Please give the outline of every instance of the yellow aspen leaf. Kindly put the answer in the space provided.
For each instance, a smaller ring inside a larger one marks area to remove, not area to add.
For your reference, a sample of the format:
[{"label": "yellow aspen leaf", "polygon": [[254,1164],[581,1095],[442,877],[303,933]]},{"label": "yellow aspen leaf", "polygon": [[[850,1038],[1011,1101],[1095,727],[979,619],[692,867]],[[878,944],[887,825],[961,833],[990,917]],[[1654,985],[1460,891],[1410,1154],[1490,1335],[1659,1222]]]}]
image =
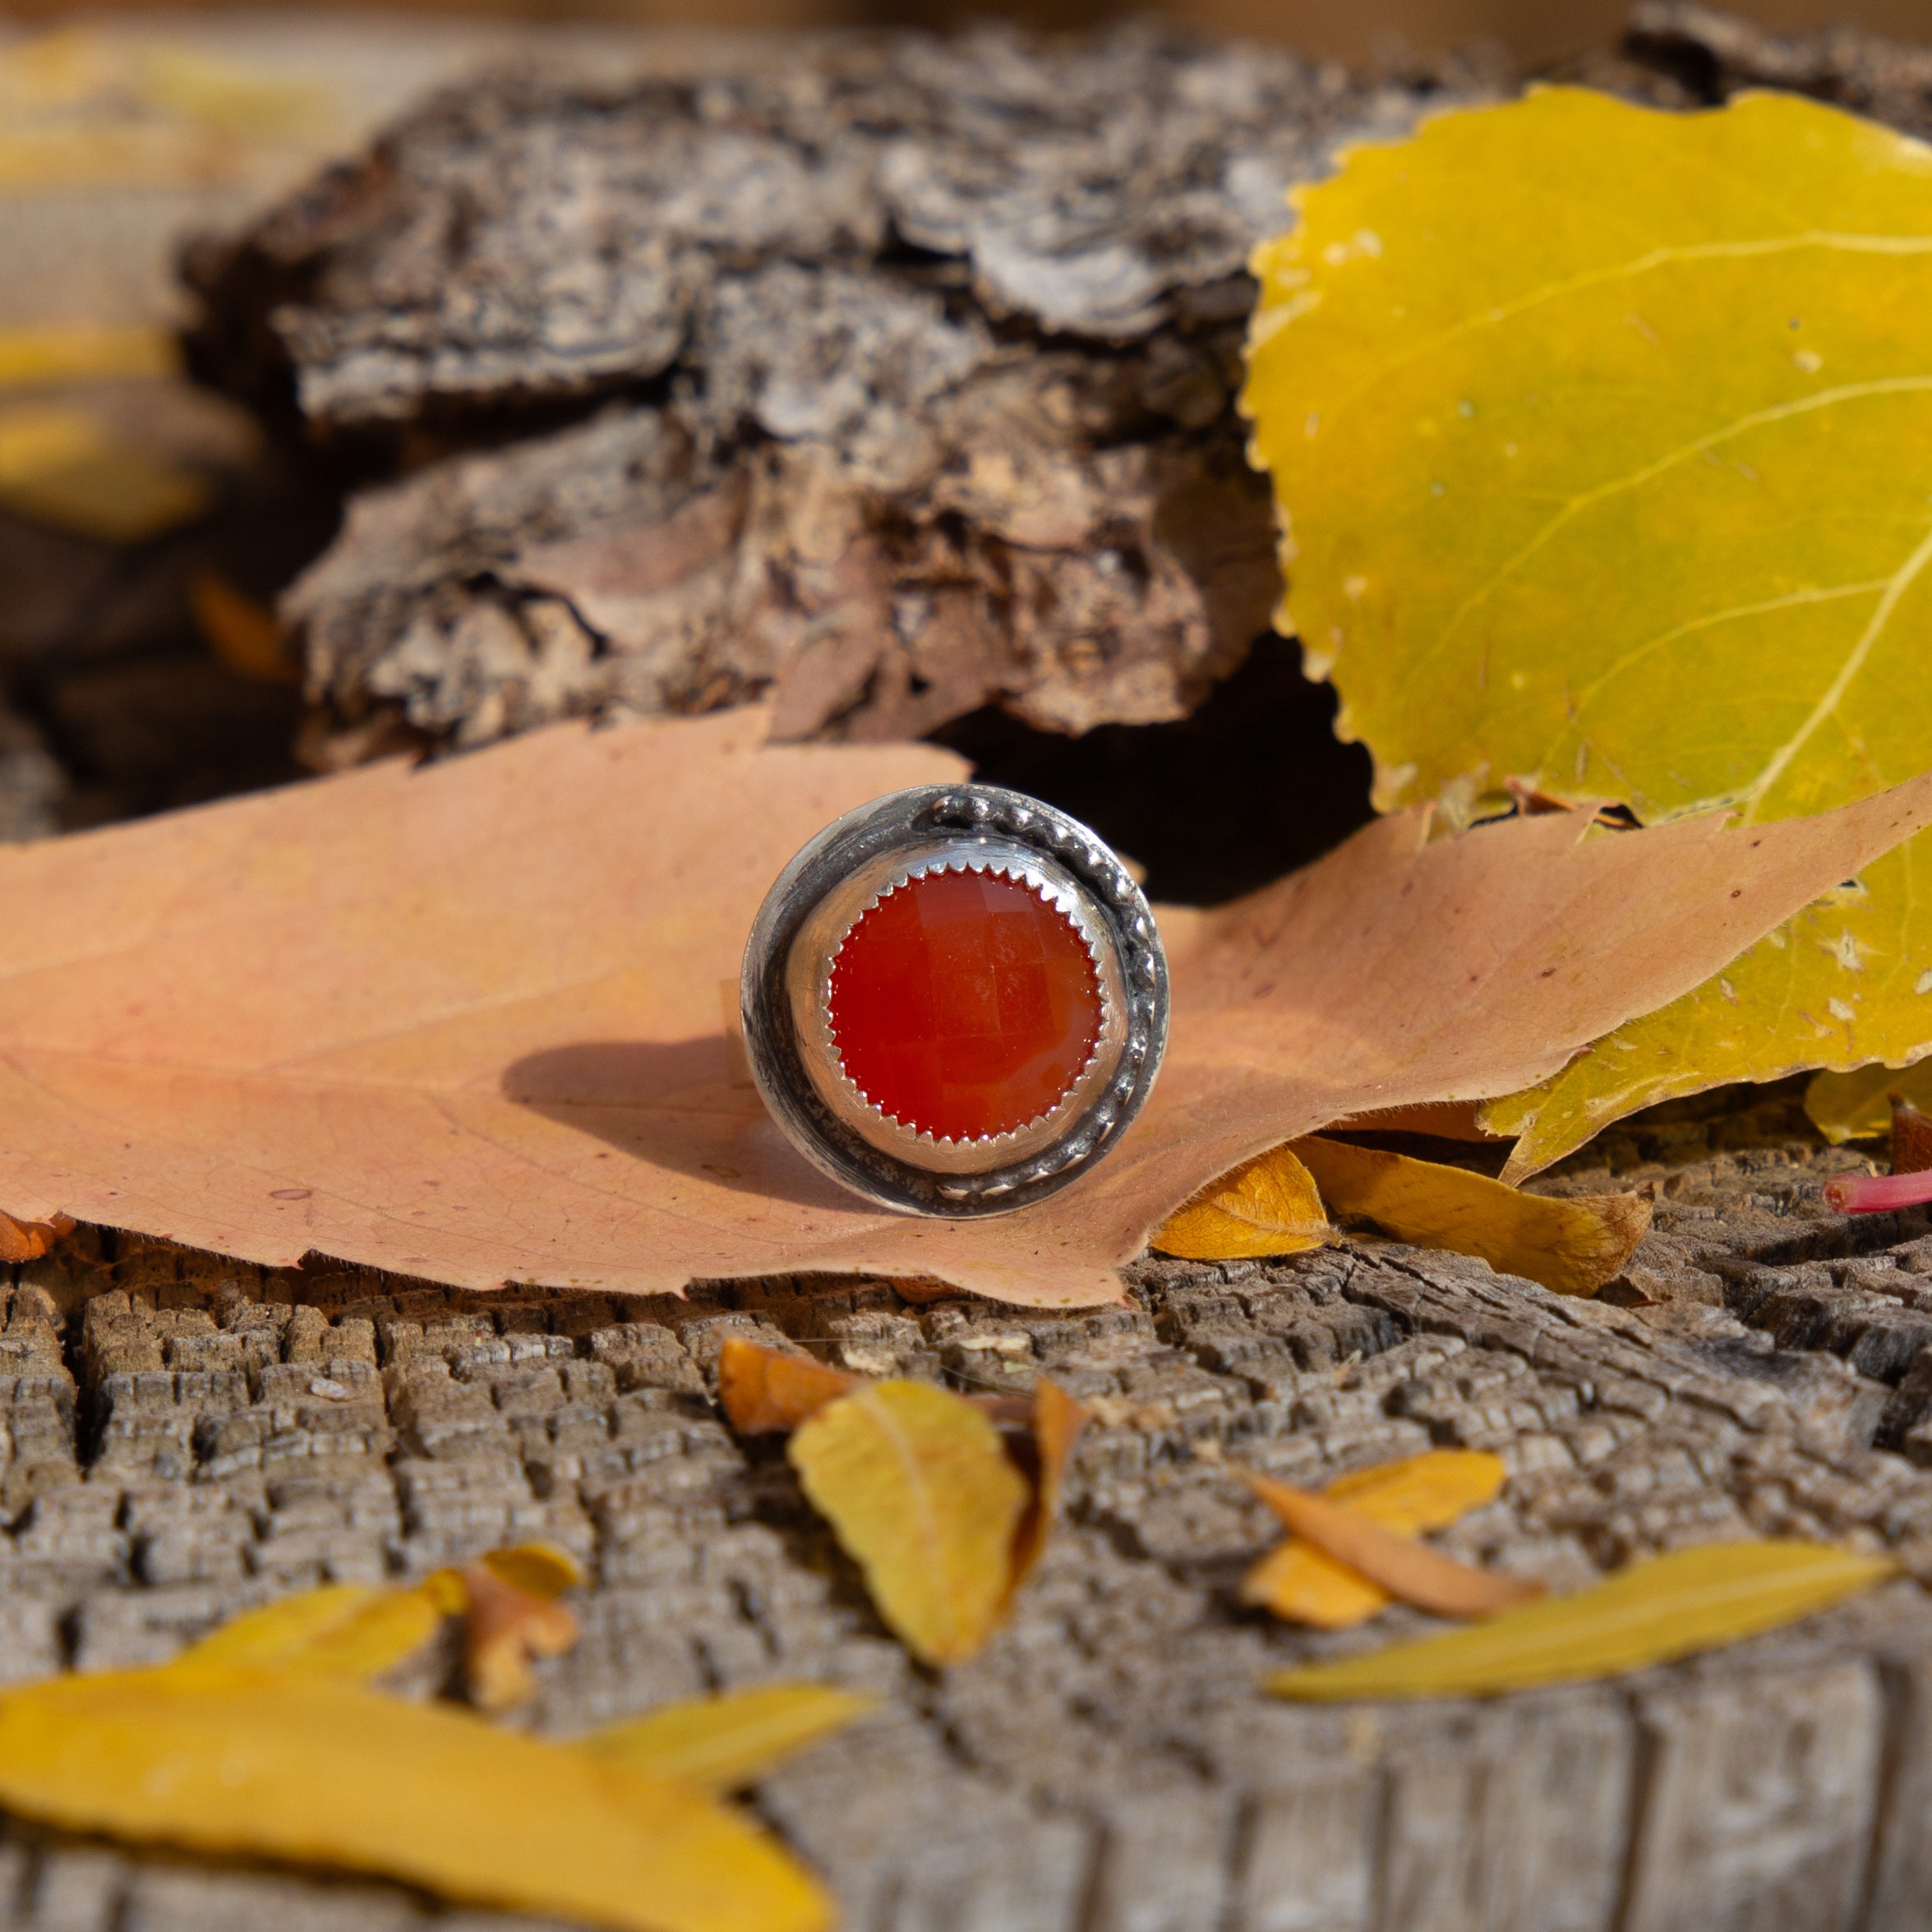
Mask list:
[{"label": "yellow aspen leaf", "polygon": [[145,541],[205,514],[213,503],[211,489],[204,477],[114,440],[90,414],[63,405],[22,406],[0,413],[0,505],[25,518],[107,543],[133,543]]},{"label": "yellow aspen leaf", "polygon": [[[1733,808],[1754,828],[1860,798],[1923,768],[1932,709],[1923,670],[1932,617],[1932,514],[1913,455],[1932,432],[1932,367],[1916,318],[1932,305],[1932,149],[1796,95],[1750,94],[1708,113],[1661,113],[1579,89],[1552,88],[1506,105],[1439,116],[1401,145],[1355,149],[1333,178],[1299,192],[1298,231],[1261,249],[1247,404],[1284,516],[1289,582],[1284,616],[1341,696],[1339,729],[1373,752],[1381,809],[1433,800],[1453,823],[1508,805],[1515,785],[1568,801],[1621,800],[1647,824],[1711,806]],[[1791,918],[1700,984],[1606,1034],[1542,1083],[1491,1102],[1483,1125],[1523,1137],[1505,1178],[1534,1172],[1623,1114],[1674,1094],[1812,1067],[1907,1062],[1932,1050],[1932,986],[1911,920],[1932,892],[1932,843],[1920,835]]]},{"label": "yellow aspen leaf", "polygon": [[1028,1501],[1028,1487],[1005,1452],[994,1424],[970,1404],[946,1390],[909,1381],[891,1380],[861,1386],[819,1410],[792,1434],[787,1452],[809,1499],[860,1568],[879,1616],[915,1654],[930,1664],[955,1663],[977,1651],[996,1627],[1006,1606],[1016,1533]]},{"label": "yellow aspen leaf", "polygon": [[1293,1152],[1285,1146],[1273,1149],[1238,1166],[1203,1188],[1150,1237],[1151,1247],[1179,1258],[1203,1261],[1255,1258],[1303,1252],[1319,1247],[1332,1235],[1313,1178]]},{"label": "yellow aspen leaf", "polygon": [[818,1932],[832,1921],[830,1903],[805,1872],[751,1825],[694,1790],[641,1776],[587,1753],[498,1729],[450,1705],[413,1704],[344,1683],[269,1670],[212,1666],[70,1676],[0,1695],[0,1801],[10,1812],[69,1829],[218,1854],[256,1856],[390,1876],[466,1903],[549,1915],[625,1932]]},{"label": "yellow aspen leaf", "polygon": [[580,1630],[575,1614],[548,1595],[533,1594],[509,1580],[486,1562],[467,1567],[461,1572],[468,1598],[464,1635],[463,1666],[465,1685],[473,1704],[491,1713],[508,1710],[527,1702],[536,1692],[532,1660],[562,1654],[575,1645]]},{"label": "yellow aspen leaf", "polygon": [[734,1428],[742,1434],[774,1432],[794,1428],[819,1409],[859,1385],[862,1378],[802,1356],[765,1347],[740,1336],[726,1336],[720,1353],[717,1372],[720,1402]]},{"label": "yellow aspen leaf", "polygon": [[1320,1137],[1294,1142],[1294,1150],[1315,1178],[1324,1200],[1336,1213],[1370,1221],[1397,1240],[1477,1256],[1500,1271],[1524,1276],[1560,1294],[1592,1297],[1618,1274],[1650,1225],[1651,1204],[1632,1193],[1561,1198],[1531,1195],[1469,1170]]},{"label": "yellow aspen leaf", "polygon": [[365,1681],[381,1676],[413,1656],[435,1636],[450,1610],[440,1590],[427,1584],[408,1588],[332,1584],[307,1591],[239,1616],[183,1652],[173,1667],[257,1667],[345,1681]]},{"label": "yellow aspen leaf", "polygon": [[74,1229],[76,1224],[70,1216],[57,1213],[44,1221],[19,1220],[0,1211],[0,1264],[17,1264],[39,1259]]},{"label": "yellow aspen leaf", "polygon": [[285,683],[297,681],[298,674],[283,648],[280,629],[273,612],[232,585],[217,572],[203,569],[191,573],[188,585],[190,605],[202,637],[218,661],[235,675],[258,682]]},{"label": "yellow aspen leaf", "polygon": [[1015,1534],[1007,1594],[1009,1599],[1028,1579],[1043,1552],[1059,1515],[1064,1472],[1077,1440],[1089,1418],[1089,1410],[1046,1376],[1037,1380],[1032,1394],[1031,1424],[1037,1467],[1032,1494]]},{"label": "yellow aspen leaf", "polygon": [[1798,1541],[1769,1541],[1711,1545],[1639,1561],[1593,1587],[1507,1612],[1473,1627],[1346,1660],[1274,1673],[1265,1686],[1276,1695],[1310,1701],[1489,1695],[1557,1682],[1615,1676],[1718,1647],[1798,1621],[1897,1573],[1892,1560]]},{"label": "yellow aspen leaf", "polygon": [[1366,1512],[1246,1469],[1236,1471],[1294,1533],[1393,1597],[1441,1616],[1481,1618],[1542,1595],[1546,1586],[1536,1580],[1472,1568],[1381,1525]]},{"label": "yellow aspen leaf", "polygon": [[[1321,1492],[1325,1500],[1351,1509],[1396,1535],[1412,1536],[1446,1527],[1496,1498],[1506,1478],[1501,1459],[1485,1451],[1433,1450],[1338,1478]],[[1306,1538],[1293,1535],[1255,1564],[1242,1581],[1242,1601],[1267,1608],[1279,1617],[1327,1630],[1350,1627],[1376,1614],[1391,1601],[1389,1593]]]},{"label": "yellow aspen leaf", "polygon": [[722,1795],[754,1783],[787,1759],[877,1707],[877,1699],[828,1685],[801,1683],[771,1685],[670,1704],[575,1740],[576,1746],[639,1773]]},{"label": "yellow aspen leaf", "polygon": [[1828,1140],[1837,1145],[1847,1140],[1877,1137],[1890,1131],[1893,1123],[1893,1095],[1920,1110],[1932,1111],[1932,1059],[1901,1069],[1875,1064],[1847,1072],[1825,1072],[1814,1076],[1807,1088],[1805,1104],[1806,1114]]},{"label": "yellow aspen leaf", "polygon": [[171,331],[151,325],[76,323],[0,330],[0,388],[35,386],[82,381],[167,378],[181,373],[179,342]]}]

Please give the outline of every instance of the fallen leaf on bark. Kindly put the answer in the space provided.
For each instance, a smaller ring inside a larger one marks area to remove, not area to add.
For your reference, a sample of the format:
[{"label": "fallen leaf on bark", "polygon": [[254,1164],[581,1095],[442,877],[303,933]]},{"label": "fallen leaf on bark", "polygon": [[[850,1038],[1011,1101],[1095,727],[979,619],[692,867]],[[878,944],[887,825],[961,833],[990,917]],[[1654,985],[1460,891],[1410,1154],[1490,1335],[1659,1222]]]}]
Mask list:
[{"label": "fallen leaf on bark", "polygon": [[1837,1145],[1847,1140],[1876,1137],[1892,1130],[1895,1118],[1895,1099],[1923,1113],[1932,1109],[1932,1060],[1900,1069],[1875,1064],[1843,1072],[1826,1072],[1815,1076],[1807,1086],[1805,1104],[1808,1116],[1828,1141]]},{"label": "fallen leaf on bark", "polygon": [[19,1264],[41,1258],[73,1229],[76,1224],[69,1216],[57,1213],[44,1221],[21,1221],[0,1212],[0,1264]]},{"label": "fallen leaf on bark", "polygon": [[1618,1676],[1721,1646],[1798,1621],[1897,1573],[1894,1561],[1829,1547],[1784,1540],[1707,1546],[1637,1562],[1590,1588],[1514,1609],[1471,1628],[1349,1659],[1274,1673],[1265,1686],[1277,1696],[1313,1701],[1485,1695],[1557,1682]]},{"label": "fallen leaf on bark", "polygon": [[1169,1058],[1150,1104],[1114,1155],[1077,1187],[1011,1215],[958,1223],[883,1215],[815,1174],[731,1079],[716,1000],[766,888],[799,845],[841,811],[894,787],[957,777],[959,762],[926,746],[766,746],[759,711],[601,729],[563,726],[418,771],[393,763],[74,837],[0,849],[0,895],[38,912],[0,932],[0,1205],[23,1221],[65,1213],[274,1266],[315,1252],[477,1289],[515,1280],[645,1293],[680,1290],[689,1279],[832,1269],[945,1282],[1019,1303],[1067,1306],[1118,1300],[1118,1266],[1203,1184],[1270,1146],[1363,1110],[1507,1091],[1545,1074],[1626,1017],[1694,986],[1760,933],[1932,817],[1932,785],[1921,782],[1820,818],[1727,832],[1713,817],[1585,838],[1582,817],[1534,816],[1430,842],[1421,814],[1384,819],[1304,872],[1217,911],[1164,911],[1174,990]]},{"label": "fallen leaf on bark", "polygon": [[177,1665],[272,1668],[279,1671],[357,1682],[379,1678],[420,1650],[461,1605],[461,1596],[452,1596],[445,1580],[451,1573],[442,1573],[413,1588],[332,1584],[306,1591],[236,1617],[182,1653]]},{"label": "fallen leaf on bark", "polygon": [[[1751,94],[1708,113],[1659,113],[1579,90],[1555,87],[1505,106],[1440,115],[1403,144],[1355,149],[1333,178],[1298,192],[1298,229],[1262,250],[1247,403],[1289,529],[1287,608],[1313,675],[1330,676],[1343,699],[1338,728],[1372,749],[1380,807],[1439,798],[1459,819],[1509,805],[1514,786],[1570,800],[1621,800],[1646,823],[1723,800],[1754,825],[1841,803],[1925,768],[1932,708],[1923,668],[1932,608],[1932,541],[1916,453],[1932,428],[1932,381],[1916,318],[1932,302],[1932,155],[1922,143],[1793,95]],[[1486,1109],[1485,1125],[1523,1138],[1505,1178],[1534,1172],[1621,1115],[1674,1093],[1932,1050],[1920,919],[1932,849],[1923,838],[1888,856],[1701,984],[1618,1024],[1569,1066]]]},{"label": "fallen leaf on bark", "polygon": [[640,1773],[722,1796],[754,1783],[797,1753],[842,1729],[878,1705],[878,1699],[828,1685],[800,1683],[771,1685],[670,1704],[577,1739],[575,1747]]},{"label": "fallen leaf on bark", "polygon": [[1285,1149],[1312,1178],[1326,1206],[1343,1216],[1367,1220],[1395,1239],[1479,1256],[1500,1272],[1526,1277],[1560,1294],[1592,1297],[1620,1272],[1651,1224],[1651,1203],[1632,1193],[1561,1198],[1532,1195],[1467,1169],[1312,1137]]},{"label": "fallen leaf on bark", "polygon": [[1150,1236],[1150,1246],[1172,1256],[1201,1261],[1256,1258],[1307,1252],[1333,1237],[1312,1176],[1292,1151],[1283,1146],[1258,1156],[1210,1183]]},{"label": "fallen leaf on bark", "polygon": [[528,1702],[536,1690],[532,1660],[562,1654],[574,1646],[580,1631],[575,1614],[547,1594],[534,1593],[509,1579],[487,1560],[460,1570],[466,1598],[463,1646],[463,1681],[472,1702],[485,1712],[500,1713]]},{"label": "fallen leaf on bark", "polygon": [[1008,1604],[1038,1563],[1059,1517],[1065,1470],[1078,1437],[1090,1418],[1088,1410],[1049,1379],[1042,1376],[1035,1384],[1031,1403],[1031,1426],[1035,1469],[1031,1496],[1014,1535],[1006,1599]]},{"label": "fallen leaf on bark", "polygon": [[[1323,1501],[1355,1511],[1392,1533],[1409,1537],[1447,1527],[1493,1500],[1503,1486],[1506,1473],[1500,1458],[1482,1451],[1434,1450],[1338,1478],[1321,1492]],[[1387,1591],[1304,1537],[1293,1536],[1251,1567],[1240,1588],[1243,1602],[1267,1608],[1279,1617],[1324,1629],[1349,1628],[1378,1613],[1393,1600]]]},{"label": "fallen leaf on bark", "polygon": [[725,1339],[717,1364],[719,1400],[733,1427],[740,1434],[769,1433],[794,1429],[828,1404],[860,1385],[861,1376],[831,1367],[809,1358],[768,1348],[735,1335]]},{"label": "fallen leaf on bark", "polygon": [[1007,1454],[994,1423],[968,1402],[942,1389],[904,1380],[865,1385],[818,1411],[791,1436],[787,1453],[809,1501],[863,1571],[874,1602],[885,1624],[924,1662],[943,1666],[971,1655],[995,1630],[1007,1607],[1016,1534],[1028,1503],[1028,1487]]},{"label": "fallen leaf on bark", "polygon": [[261,1856],[386,1875],[459,1901],[635,1932],[816,1932],[832,1923],[830,1903],[809,1877],[767,1837],[699,1792],[640,1775],[583,1751],[499,1730],[449,1705],[409,1704],[337,1679],[205,1662],[200,1665],[70,1676],[0,1694],[0,1801],[11,1813],[67,1829],[212,1853]]},{"label": "fallen leaf on bark", "polygon": [[1393,1597],[1440,1616],[1482,1618],[1542,1595],[1546,1587],[1538,1580],[1472,1568],[1386,1527],[1368,1513],[1249,1470],[1235,1471],[1298,1536]]}]

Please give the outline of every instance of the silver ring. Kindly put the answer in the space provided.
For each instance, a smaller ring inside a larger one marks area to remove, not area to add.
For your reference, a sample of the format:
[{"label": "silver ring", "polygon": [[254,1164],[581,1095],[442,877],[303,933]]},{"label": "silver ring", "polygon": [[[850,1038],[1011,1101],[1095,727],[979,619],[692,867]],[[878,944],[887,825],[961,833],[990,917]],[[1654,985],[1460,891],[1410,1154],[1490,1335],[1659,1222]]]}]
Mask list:
[{"label": "silver ring", "polygon": [[[1168,977],[1160,934],[1142,892],[1119,859],[1090,828],[1043,802],[996,786],[968,784],[901,791],[853,809],[815,835],[785,868],[763,903],[746,945],[740,984],[743,1030],[753,1076],[770,1113],[792,1143],[824,1173],[880,1206],[906,1213],[964,1218],[1008,1211],[1058,1192],[1105,1155],[1144,1104],[1160,1066],[1168,1025]],[[1002,998],[1035,1028],[1022,1038],[983,1031]],[[966,957],[975,931],[999,952]],[[953,1019],[921,1021],[943,1003]],[[973,1081],[974,1065],[996,1070]]]}]

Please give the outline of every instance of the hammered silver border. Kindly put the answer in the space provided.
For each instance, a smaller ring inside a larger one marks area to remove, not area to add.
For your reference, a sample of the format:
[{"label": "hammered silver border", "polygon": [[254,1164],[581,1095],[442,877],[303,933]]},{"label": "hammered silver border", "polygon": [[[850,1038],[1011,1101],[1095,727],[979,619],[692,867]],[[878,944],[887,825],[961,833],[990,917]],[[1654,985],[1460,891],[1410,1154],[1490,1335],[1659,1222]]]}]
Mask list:
[{"label": "hammered silver border", "polygon": [[[1144,897],[1117,856],[1090,829],[1058,809],[1005,788],[968,784],[913,788],[855,809],[816,835],[785,868],[761,907],[746,946],[740,980],[741,1016],[754,1078],[777,1125],[819,1170],[878,1205],[900,1212],[960,1217],[1007,1211],[1045,1197],[1077,1178],[1109,1150],[1143,1104],[1157,1074],[1167,1032],[1168,983],[1161,941]],[[938,1142],[897,1127],[879,1134],[880,1115],[828,1060],[817,1016],[831,950],[890,878],[943,856],[946,863],[1005,870],[1017,865],[1061,902],[1077,906],[1083,930],[1104,962],[1102,986],[1118,1040],[1090,1084],[1099,1049],[1074,1093],[1049,1116],[989,1144]],[[813,992],[801,1005],[794,996],[801,981]]]}]

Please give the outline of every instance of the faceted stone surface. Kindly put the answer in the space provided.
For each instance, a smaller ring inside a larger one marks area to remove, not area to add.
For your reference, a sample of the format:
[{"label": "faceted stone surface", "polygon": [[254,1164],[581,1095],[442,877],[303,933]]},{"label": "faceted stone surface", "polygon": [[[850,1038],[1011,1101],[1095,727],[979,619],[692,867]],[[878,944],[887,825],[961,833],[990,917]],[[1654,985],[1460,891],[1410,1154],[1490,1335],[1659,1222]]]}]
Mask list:
[{"label": "faceted stone surface", "polygon": [[832,968],[830,1002],[832,1030],[848,1075],[872,1103],[905,1126],[954,1141],[1008,1132],[1048,1112],[1063,1098],[1095,1049],[1104,1015],[1096,971],[1076,927],[1031,885],[993,873],[971,871],[926,874],[897,888],[863,915],[846,935]]}]

